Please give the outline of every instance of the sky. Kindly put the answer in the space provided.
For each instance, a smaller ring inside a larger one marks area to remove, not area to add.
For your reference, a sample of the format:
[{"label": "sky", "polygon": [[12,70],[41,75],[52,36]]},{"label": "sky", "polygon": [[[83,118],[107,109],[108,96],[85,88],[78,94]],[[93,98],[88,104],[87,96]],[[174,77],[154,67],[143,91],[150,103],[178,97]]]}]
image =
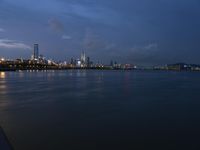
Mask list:
[{"label": "sky", "polygon": [[33,52],[33,44],[38,42],[40,53],[49,58],[60,60],[69,60],[71,57],[76,58],[80,58],[80,53],[84,50],[87,56],[90,56],[93,61],[97,61],[105,63],[109,63],[112,59],[120,63],[131,63],[141,65],[154,65],[174,63],[178,62],[195,63],[200,63],[200,40],[200,1],[198,0],[109,0],[19,0],[0,0],[0,57],[13,58],[29,58]]}]

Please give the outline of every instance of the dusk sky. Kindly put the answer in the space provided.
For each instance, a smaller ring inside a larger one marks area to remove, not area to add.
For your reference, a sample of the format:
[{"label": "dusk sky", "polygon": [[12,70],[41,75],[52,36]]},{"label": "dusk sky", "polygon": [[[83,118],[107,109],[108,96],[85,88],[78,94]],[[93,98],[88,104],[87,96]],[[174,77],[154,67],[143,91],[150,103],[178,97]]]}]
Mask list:
[{"label": "dusk sky", "polygon": [[70,59],[71,57],[78,58],[82,50],[95,61],[101,61],[109,64],[111,59],[123,63],[131,63],[143,65],[174,63],[178,62],[195,63],[200,63],[200,1],[198,0],[0,0],[0,57],[13,58],[21,58],[19,57],[29,58],[32,53],[34,43],[38,43],[40,47],[40,53],[44,55],[48,58],[52,58],[58,60]]}]

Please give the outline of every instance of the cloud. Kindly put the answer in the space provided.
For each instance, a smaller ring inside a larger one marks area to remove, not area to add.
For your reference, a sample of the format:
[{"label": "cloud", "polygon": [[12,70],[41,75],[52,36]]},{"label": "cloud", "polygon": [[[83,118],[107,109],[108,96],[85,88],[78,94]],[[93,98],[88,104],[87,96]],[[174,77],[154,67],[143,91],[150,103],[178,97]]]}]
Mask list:
[{"label": "cloud", "polygon": [[63,35],[62,38],[64,40],[68,40],[72,39],[72,37],[68,35]]},{"label": "cloud", "polygon": [[152,52],[155,52],[158,48],[158,44],[156,43],[151,43],[149,44],[137,46],[132,47],[130,50],[131,50],[131,52],[137,53],[141,53],[148,54]]},{"label": "cloud", "polygon": [[104,59],[103,57],[104,61],[106,58],[107,60],[114,57],[115,58],[119,56],[119,53],[116,52],[119,51],[118,43],[117,43],[113,41],[107,40],[97,33],[90,28],[87,28],[85,32],[85,35],[83,39],[82,46],[86,51],[96,59],[97,59],[101,60],[103,55]]},{"label": "cloud", "polygon": [[5,29],[1,28],[0,27],[0,32],[5,32]]},{"label": "cloud", "polygon": [[0,39],[0,48],[13,49],[31,49],[31,47],[21,42],[16,41],[12,40],[4,39]]},{"label": "cloud", "polygon": [[68,9],[64,10],[65,12],[65,13],[69,14],[76,15],[83,18],[88,19],[95,22],[100,23],[102,23],[108,25],[116,25],[116,23],[120,23],[121,16],[120,13],[117,12],[110,8],[105,7],[107,6],[96,5],[92,4],[94,5],[88,5],[88,2],[87,4],[73,3],[68,5]]},{"label": "cloud", "polygon": [[63,32],[64,31],[64,27],[63,23],[59,20],[55,18],[51,18],[53,19],[49,19],[48,22],[49,25],[51,29],[57,32]]},{"label": "cloud", "polygon": [[156,49],[158,47],[157,43],[152,43],[150,44],[145,46],[144,49],[148,49],[146,50],[151,49]]},{"label": "cloud", "polygon": [[85,32],[85,35],[83,39],[83,46],[85,49],[95,51],[95,52],[100,51],[101,54],[103,49],[106,53],[111,50],[116,49],[117,45],[116,43],[112,41],[112,42],[108,40],[106,40],[101,36],[93,31],[91,28],[87,28]]},{"label": "cloud", "polygon": [[152,41],[152,43],[140,45],[136,45],[129,49],[128,52],[129,52],[127,56],[127,60],[130,60],[132,62],[141,64],[150,63],[148,64],[159,62],[157,61],[161,61],[158,56],[159,54],[159,48],[158,50],[159,45],[157,43],[153,43]]},{"label": "cloud", "polygon": [[106,41],[104,40],[90,28],[87,28],[85,32],[85,34],[83,40],[83,47],[88,50],[96,51],[102,49],[100,50],[105,49],[106,45]]}]

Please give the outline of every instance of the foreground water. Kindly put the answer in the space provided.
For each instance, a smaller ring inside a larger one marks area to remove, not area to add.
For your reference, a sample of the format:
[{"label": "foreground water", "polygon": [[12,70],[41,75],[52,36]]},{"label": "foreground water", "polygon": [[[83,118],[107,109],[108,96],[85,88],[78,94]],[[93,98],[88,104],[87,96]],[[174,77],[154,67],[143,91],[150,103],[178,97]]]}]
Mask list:
[{"label": "foreground water", "polygon": [[12,72],[0,73],[0,124],[6,132],[9,139],[16,150],[50,150],[93,149],[148,149],[152,148],[157,149],[176,149],[183,148],[195,149],[199,146],[200,134],[200,73],[184,72],[118,71],[104,71],[92,70],[90,71],[71,70],[67,71],[29,72]]}]

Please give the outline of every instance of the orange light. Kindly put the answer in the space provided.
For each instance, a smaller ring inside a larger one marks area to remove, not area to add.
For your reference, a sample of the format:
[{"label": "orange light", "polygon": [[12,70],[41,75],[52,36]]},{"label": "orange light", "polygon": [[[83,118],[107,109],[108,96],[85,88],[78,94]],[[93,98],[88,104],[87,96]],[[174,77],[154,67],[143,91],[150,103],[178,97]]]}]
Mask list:
[{"label": "orange light", "polygon": [[7,76],[6,75],[5,72],[0,72],[0,78],[3,79]]}]

